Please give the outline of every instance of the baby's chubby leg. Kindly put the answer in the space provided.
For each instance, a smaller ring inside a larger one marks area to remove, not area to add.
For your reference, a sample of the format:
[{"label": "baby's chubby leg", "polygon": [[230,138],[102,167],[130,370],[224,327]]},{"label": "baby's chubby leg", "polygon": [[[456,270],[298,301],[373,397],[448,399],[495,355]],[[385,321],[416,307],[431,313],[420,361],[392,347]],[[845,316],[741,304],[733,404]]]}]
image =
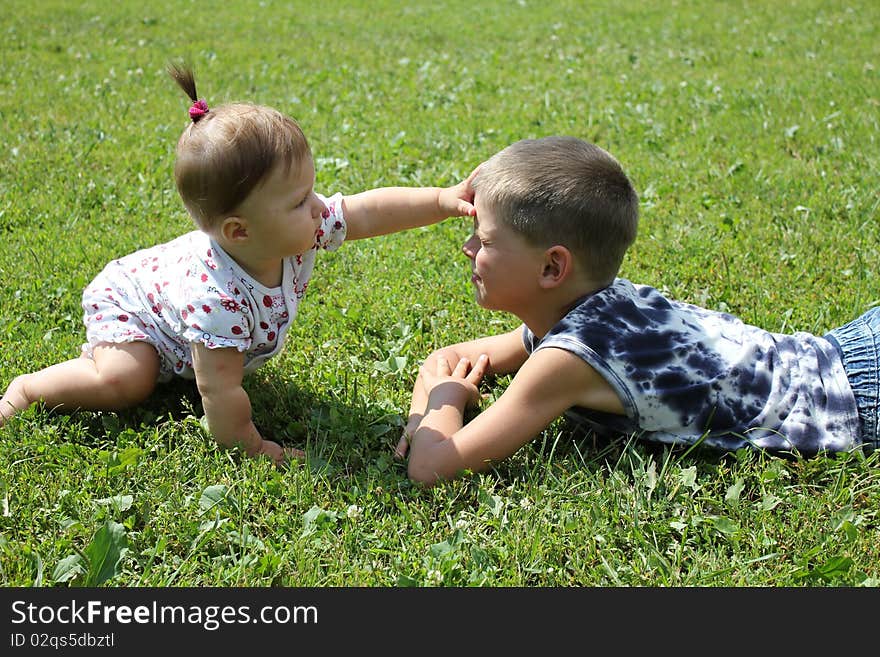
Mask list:
[{"label": "baby's chubby leg", "polygon": [[13,416],[41,400],[49,409],[70,412],[78,409],[93,410],[116,410],[135,406],[147,399],[154,389],[159,371],[159,357],[154,347],[146,342],[131,342],[119,344],[101,344],[94,348],[93,358],[82,357],[59,363],[33,373],[22,375],[13,380],[0,401],[0,427]]},{"label": "baby's chubby leg", "polygon": [[32,404],[28,400],[25,384],[26,378],[32,375],[22,375],[13,379],[0,401],[0,428],[4,425],[6,421],[19,412],[29,407]]}]

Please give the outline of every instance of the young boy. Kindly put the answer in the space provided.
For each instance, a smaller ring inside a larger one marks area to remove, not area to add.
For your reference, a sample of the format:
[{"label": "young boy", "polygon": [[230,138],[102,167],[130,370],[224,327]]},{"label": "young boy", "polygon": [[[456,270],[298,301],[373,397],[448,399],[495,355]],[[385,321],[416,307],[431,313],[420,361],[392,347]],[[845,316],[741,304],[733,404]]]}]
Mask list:
[{"label": "young boy", "polygon": [[[807,455],[877,446],[879,310],[874,308],[858,319],[822,337],[800,332],[784,336],[746,324],[734,316],[667,299],[655,289],[616,277],[625,253],[637,235],[638,196],[618,162],[601,148],[567,136],[516,142],[481,165],[473,181],[476,213],[473,233],[462,249],[471,261],[476,300],[484,308],[511,312],[524,324],[511,332],[440,348],[425,360],[415,384],[408,424],[395,453],[402,458],[409,452],[408,477],[425,484],[483,470],[513,454],[564,413],[603,433],[632,434],[663,443],[703,444],[731,451],[747,445],[771,451]],[[485,374],[515,373],[514,379],[496,402],[465,425],[464,410],[479,399],[478,385]]]}]

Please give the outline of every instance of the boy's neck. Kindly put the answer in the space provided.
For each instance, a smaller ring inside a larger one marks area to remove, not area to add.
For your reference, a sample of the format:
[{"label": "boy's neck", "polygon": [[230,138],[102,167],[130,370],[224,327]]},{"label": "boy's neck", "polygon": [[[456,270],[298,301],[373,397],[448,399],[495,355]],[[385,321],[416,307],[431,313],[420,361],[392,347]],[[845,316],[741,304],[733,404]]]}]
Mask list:
[{"label": "boy's neck", "polygon": [[540,338],[547,334],[556,324],[586,297],[609,285],[609,282],[598,283],[592,282],[584,282],[580,284],[568,286],[550,291],[525,311],[517,314],[520,319],[536,337]]}]

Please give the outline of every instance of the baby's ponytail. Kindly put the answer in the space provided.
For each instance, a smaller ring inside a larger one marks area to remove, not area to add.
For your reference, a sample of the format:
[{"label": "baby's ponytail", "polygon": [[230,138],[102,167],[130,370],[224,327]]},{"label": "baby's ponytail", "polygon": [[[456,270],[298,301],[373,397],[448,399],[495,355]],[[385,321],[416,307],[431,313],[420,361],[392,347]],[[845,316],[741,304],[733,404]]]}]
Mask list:
[{"label": "baby's ponytail", "polygon": [[209,110],[205,101],[198,98],[193,72],[189,67],[179,65],[172,63],[168,63],[167,70],[169,74],[193,102],[192,106],[189,109],[189,115],[193,123],[197,123]]}]

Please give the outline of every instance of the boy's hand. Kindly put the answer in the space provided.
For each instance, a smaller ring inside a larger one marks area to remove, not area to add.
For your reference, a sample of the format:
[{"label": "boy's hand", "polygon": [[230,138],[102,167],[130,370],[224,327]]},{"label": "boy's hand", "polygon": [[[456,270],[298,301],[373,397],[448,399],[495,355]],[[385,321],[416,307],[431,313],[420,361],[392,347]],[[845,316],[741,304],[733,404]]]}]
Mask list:
[{"label": "boy's hand", "polygon": [[395,448],[394,453],[395,458],[400,459],[405,458],[409,448],[409,444],[423,417],[423,413],[411,413],[404,428],[401,436]]},{"label": "boy's hand", "polygon": [[442,402],[450,404],[462,410],[471,405],[476,405],[480,399],[478,386],[482,379],[488,366],[488,358],[485,354],[480,356],[472,367],[468,358],[460,358],[453,369],[446,357],[441,355],[437,358],[436,367],[434,371],[425,364],[419,369],[425,392],[432,398],[442,397]]},{"label": "boy's hand", "polygon": [[[409,443],[420,425],[431,391],[445,380],[464,391],[461,402],[450,402],[463,409],[470,403],[474,403],[481,398],[477,387],[489,368],[489,362],[487,354],[480,355],[476,365],[469,369],[469,359],[459,355],[454,346],[434,351],[425,361],[416,380],[410,412],[401,436],[394,450],[394,456],[399,459],[404,459],[409,449]],[[454,371],[449,365],[450,360],[457,363]]]}]

